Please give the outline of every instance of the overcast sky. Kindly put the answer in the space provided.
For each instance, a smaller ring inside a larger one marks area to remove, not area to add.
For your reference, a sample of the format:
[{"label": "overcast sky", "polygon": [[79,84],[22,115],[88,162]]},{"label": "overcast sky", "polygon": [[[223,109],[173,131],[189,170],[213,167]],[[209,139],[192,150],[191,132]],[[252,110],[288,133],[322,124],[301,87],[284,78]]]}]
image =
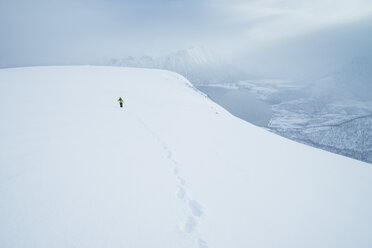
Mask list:
[{"label": "overcast sky", "polygon": [[[284,59],[298,61],[297,54],[313,57],[313,51],[325,50],[327,55],[328,47],[332,52],[333,60],[340,60],[336,55],[346,50],[344,59],[366,53],[371,50],[367,41],[371,40],[372,1],[368,0],[198,0],[152,0],[146,1],[132,0],[0,0],[0,65],[79,63],[93,63],[114,57],[118,58],[129,55],[159,55],[196,45],[202,45],[218,51],[225,56],[247,58],[266,62]],[[286,65],[291,66],[289,61]]]}]

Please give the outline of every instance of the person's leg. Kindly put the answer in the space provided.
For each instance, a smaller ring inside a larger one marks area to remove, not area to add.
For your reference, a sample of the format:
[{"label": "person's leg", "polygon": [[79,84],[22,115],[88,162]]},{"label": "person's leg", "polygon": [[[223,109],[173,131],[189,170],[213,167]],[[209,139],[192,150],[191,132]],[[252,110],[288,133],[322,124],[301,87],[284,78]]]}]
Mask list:
[{"label": "person's leg", "polygon": [[122,108],[123,107],[123,103],[120,103],[120,107]]}]

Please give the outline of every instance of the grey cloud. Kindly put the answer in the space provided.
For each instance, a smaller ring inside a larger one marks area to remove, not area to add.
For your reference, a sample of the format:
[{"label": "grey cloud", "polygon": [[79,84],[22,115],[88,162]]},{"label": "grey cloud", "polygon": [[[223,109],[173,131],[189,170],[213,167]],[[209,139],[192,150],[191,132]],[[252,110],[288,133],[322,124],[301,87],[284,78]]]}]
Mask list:
[{"label": "grey cloud", "polygon": [[[237,59],[242,66],[257,71],[269,73],[279,70],[290,72],[293,64],[303,65],[292,74],[305,70],[312,64],[318,65],[320,60],[325,67],[340,60],[345,60],[369,50],[368,45],[354,45],[370,38],[368,24],[372,11],[372,3],[366,0],[355,0],[351,7],[348,0],[317,0],[313,1],[295,0],[155,0],[149,1],[127,0],[67,0],[63,1],[49,0],[0,0],[0,66],[17,66],[21,65],[95,63],[112,58],[118,58],[130,55],[161,55],[195,45],[202,45],[216,50],[224,56]],[[340,45],[334,46],[335,40],[342,41]],[[302,55],[302,63],[294,63]],[[341,30],[345,27],[348,31],[343,33],[335,30]],[[312,42],[318,42],[319,46],[314,46]],[[352,36],[353,42],[346,41]],[[324,49],[327,53],[319,53]],[[264,71],[261,64],[266,65]],[[345,55],[339,56],[339,51]]]}]

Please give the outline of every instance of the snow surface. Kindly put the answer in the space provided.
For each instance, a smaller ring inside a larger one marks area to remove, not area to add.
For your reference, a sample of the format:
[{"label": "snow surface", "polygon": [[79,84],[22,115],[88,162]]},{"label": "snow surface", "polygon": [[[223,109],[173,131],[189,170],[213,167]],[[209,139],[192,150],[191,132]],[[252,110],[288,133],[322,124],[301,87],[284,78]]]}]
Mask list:
[{"label": "snow surface", "polygon": [[[43,67],[8,69],[0,69],[0,138],[0,247],[77,247],[81,248],[106,247],[196,247],[200,248],[253,247],[297,248],[316,247],[372,247],[372,167],[368,164],[300,144],[281,137],[236,118],[195,89],[188,81],[178,74],[160,70],[110,67],[81,66],[77,67]],[[124,100],[124,108],[120,109],[116,100],[121,96]]]}]

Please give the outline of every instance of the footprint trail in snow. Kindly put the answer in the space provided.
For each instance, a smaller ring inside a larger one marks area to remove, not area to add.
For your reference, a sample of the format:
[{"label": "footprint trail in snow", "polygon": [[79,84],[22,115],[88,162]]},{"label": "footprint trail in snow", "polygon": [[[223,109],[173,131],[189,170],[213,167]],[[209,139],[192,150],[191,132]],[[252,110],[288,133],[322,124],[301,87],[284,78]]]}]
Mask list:
[{"label": "footprint trail in snow", "polygon": [[167,144],[163,142],[157,134],[149,128],[143,120],[137,116],[135,114],[131,113],[142,125],[147,131],[151,133],[154,138],[160,143],[162,147],[165,152],[167,158],[173,166],[173,173],[177,180],[178,184],[177,186],[178,190],[177,195],[176,193],[177,198],[184,202],[185,207],[188,211],[187,216],[184,221],[181,225],[181,231],[190,236],[196,244],[198,248],[208,248],[207,242],[203,240],[201,236],[197,230],[198,222],[203,215],[203,208],[199,202],[189,197],[186,187],[186,182],[180,175],[178,166],[178,162],[174,159],[172,151],[168,148]]},{"label": "footprint trail in snow", "polygon": [[170,160],[174,167],[173,172],[177,179],[178,183],[178,188],[177,197],[185,203],[187,208],[189,212],[187,217],[181,228],[184,232],[192,237],[199,248],[208,248],[207,243],[202,239],[197,231],[198,221],[203,214],[203,210],[201,204],[197,201],[190,198],[187,193],[186,184],[185,180],[179,175],[178,162],[173,158],[173,154],[166,144],[163,142],[162,146],[167,155],[167,158]]}]

